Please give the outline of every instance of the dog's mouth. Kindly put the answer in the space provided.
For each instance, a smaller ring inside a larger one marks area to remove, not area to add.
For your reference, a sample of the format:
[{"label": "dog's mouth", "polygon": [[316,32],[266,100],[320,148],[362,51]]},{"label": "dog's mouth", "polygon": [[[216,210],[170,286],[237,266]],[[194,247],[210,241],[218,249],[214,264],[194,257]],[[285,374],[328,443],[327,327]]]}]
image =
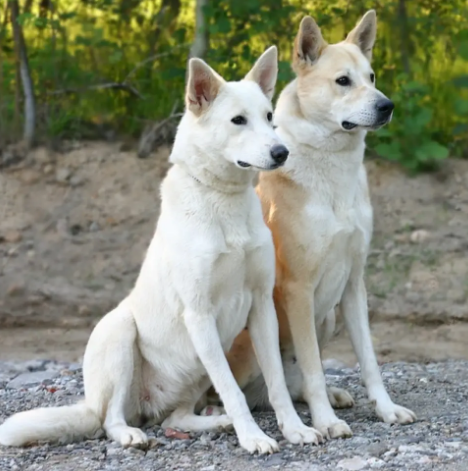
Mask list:
[{"label": "dog's mouth", "polygon": [[354,129],[359,126],[359,127],[373,131],[380,129],[382,127],[387,124],[391,121],[391,117],[387,118],[381,119],[370,125],[361,125],[347,121],[343,121],[342,124],[342,128],[347,131],[353,130]]},{"label": "dog's mouth", "polygon": [[248,168],[252,165],[245,162],[241,161],[237,161],[237,165],[240,167],[244,168]]},{"label": "dog's mouth", "polygon": [[260,171],[265,171],[274,170],[283,166],[285,164],[283,163],[273,163],[268,167],[258,167],[243,161],[237,161],[236,163],[238,167],[245,169],[252,168],[253,168]]},{"label": "dog's mouth", "polygon": [[342,124],[343,129],[348,130],[348,131],[353,129],[357,127],[358,125],[354,123],[347,121],[343,121]]}]

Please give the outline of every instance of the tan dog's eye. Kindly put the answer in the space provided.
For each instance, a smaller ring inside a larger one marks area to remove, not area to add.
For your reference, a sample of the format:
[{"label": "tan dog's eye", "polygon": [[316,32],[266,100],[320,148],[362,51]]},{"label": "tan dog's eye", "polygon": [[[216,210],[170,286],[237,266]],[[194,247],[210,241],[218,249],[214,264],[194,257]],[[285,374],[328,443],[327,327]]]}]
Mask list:
[{"label": "tan dog's eye", "polygon": [[375,80],[375,74],[373,73],[370,74],[370,79],[373,84]]},{"label": "tan dog's eye", "polygon": [[348,77],[344,76],[337,78],[335,82],[341,86],[349,86],[351,83],[350,79]]}]

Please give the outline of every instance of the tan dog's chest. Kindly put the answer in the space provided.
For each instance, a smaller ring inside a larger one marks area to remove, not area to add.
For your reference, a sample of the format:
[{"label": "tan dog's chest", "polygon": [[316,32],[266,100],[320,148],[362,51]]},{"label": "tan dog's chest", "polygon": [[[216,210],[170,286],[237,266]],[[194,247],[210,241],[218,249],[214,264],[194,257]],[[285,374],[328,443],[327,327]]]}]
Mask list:
[{"label": "tan dog's chest", "polygon": [[[316,270],[310,274],[314,292],[315,310],[318,322],[340,301],[347,282],[351,274],[352,269],[358,264],[364,263],[370,237],[365,218],[355,207],[351,207],[335,210],[331,208],[320,211],[324,217],[312,218],[312,222],[306,230],[311,237],[310,242],[311,251],[308,258],[311,264]],[[312,226],[319,227],[319,231],[314,231]]]}]

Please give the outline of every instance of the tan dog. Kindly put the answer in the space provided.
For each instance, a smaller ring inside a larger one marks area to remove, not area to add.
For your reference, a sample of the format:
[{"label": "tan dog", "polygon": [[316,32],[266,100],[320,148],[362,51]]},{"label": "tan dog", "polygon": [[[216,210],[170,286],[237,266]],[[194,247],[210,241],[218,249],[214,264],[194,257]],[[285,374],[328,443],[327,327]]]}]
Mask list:
[{"label": "tan dog", "polygon": [[[288,386],[293,399],[307,402],[311,410],[314,426],[326,437],[345,437],[351,435],[351,430],[345,422],[337,418],[332,407],[350,407],[354,401],[346,391],[334,388],[327,389],[321,363],[320,352],[335,330],[335,306],[340,307],[361,367],[363,379],[378,416],[387,423],[410,423],[416,419],[413,412],[392,402],[383,384],[372,345],[368,316],[366,291],[363,276],[372,233],[372,209],[369,197],[366,173],[363,163],[366,133],[390,122],[394,104],[375,88],[375,78],[370,61],[376,34],[376,14],[371,9],[342,43],[328,45],[323,39],[319,28],[311,17],[303,18],[294,46],[293,67],[298,77],[287,86],[280,96],[275,114],[277,132],[290,151],[290,157],[283,168],[272,173],[261,173],[257,190],[262,202],[264,217],[273,234],[276,253],[276,283],[274,295],[280,330],[281,349]],[[255,358],[248,331],[244,330],[237,338],[228,356],[232,371],[246,395],[250,407],[261,406],[268,402],[267,390]]]}]

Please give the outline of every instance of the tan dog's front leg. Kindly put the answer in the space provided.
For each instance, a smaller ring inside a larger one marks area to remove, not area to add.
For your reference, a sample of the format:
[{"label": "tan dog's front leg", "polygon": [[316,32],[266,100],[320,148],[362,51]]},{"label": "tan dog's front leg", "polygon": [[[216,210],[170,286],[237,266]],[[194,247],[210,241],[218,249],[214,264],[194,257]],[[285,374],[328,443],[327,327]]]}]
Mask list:
[{"label": "tan dog's front leg", "polygon": [[279,426],[286,439],[292,443],[312,443],[317,444],[324,439],[318,431],[304,425],[294,408],[291,397],[287,389],[279,347],[279,328],[272,296],[262,292],[254,294],[253,304],[249,319],[249,330],[258,360],[268,389],[269,399],[272,406],[276,413]]},{"label": "tan dog's front leg", "polygon": [[326,438],[350,437],[352,433],[348,425],[343,421],[337,418],[329,402],[319,349],[315,324],[313,292],[312,288],[308,289],[304,287],[290,284],[285,291],[286,308],[297,359],[304,378],[303,389],[304,400],[308,403],[312,416],[314,425]]},{"label": "tan dog's front leg", "polygon": [[416,415],[410,410],[396,404],[392,401],[385,388],[381,377],[379,368],[372,344],[367,305],[367,294],[363,278],[360,275],[356,280],[351,279],[346,287],[342,302],[342,310],[346,325],[356,354],[361,368],[361,372],[364,383],[367,389],[369,398],[375,405],[376,414],[385,422],[390,423],[399,423],[406,424],[416,421]]}]

